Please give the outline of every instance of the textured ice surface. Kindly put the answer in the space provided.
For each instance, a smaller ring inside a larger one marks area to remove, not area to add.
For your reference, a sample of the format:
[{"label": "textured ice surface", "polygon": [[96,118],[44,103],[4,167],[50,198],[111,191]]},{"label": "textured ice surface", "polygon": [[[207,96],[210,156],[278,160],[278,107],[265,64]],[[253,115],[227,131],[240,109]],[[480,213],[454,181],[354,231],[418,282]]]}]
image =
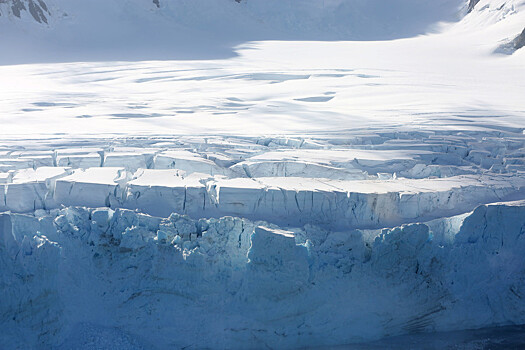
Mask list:
[{"label": "textured ice surface", "polygon": [[[231,348],[262,347],[281,348],[343,344],[411,332],[445,331],[525,322],[525,306],[522,301],[525,264],[521,256],[525,246],[525,203],[521,201],[480,206],[466,216],[379,230],[328,231],[309,225],[284,231],[271,224],[230,217],[194,220],[175,213],[164,219],[121,209],[69,207],[33,215],[1,214],[0,258],[4,267],[0,276],[3,285],[1,311],[4,330],[0,342],[4,348],[24,344],[58,345],[89,333],[82,324],[126,330],[133,337],[111,333],[121,341],[131,343],[143,338],[157,347]],[[156,322],[148,322],[153,314]]]},{"label": "textured ice surface", "polygon": [[[378,228],[464,213],[481,204],[507,199],[523,199],[525,186],[523,152],[525,140],[522,134],[513,131],[493,136],[493,132],[470,132],[459,140],[458,135],[466,131],[456,133],[430,132],[420,135],[413,132],[391,135],[386,132],[370,134],[378,139],[363,150],[363,140],[359,139],[340,145],[341,140],[327,137],[300,139],[296,142],[280,142],[278,138],[243,138],[217,137],[199,145],[199,150],[191,150],[192,143],[199,141],[186,137],[134,141],[126,138],[122,142],[150,143],[146,149],[120,145],[121,141],[91,140],[92,144],[102,146],[76,150],[56,149],[53,143],[41,146],[56,155],[55,159],[67,154],[75,154],[75,162],[68,162],[69,166],[41,167],[21,169],[11,161],[20,159],[19,154],[11,154],[0,161],[7,169],[1,173],[1,209],[19,213],[58,208],[62,205],[137,209],[150,215],[167,216],[173,212],[187,214],[194,218],[230,215],[271,222],[287,226],[318,225],[329,229]],[[106,161],[95,166],[85,159],[92,159],[93,154]],[[230,162],[212,161],[222,157]]]},{"label": "textured ice surface", "polygon": [[[488,327],[524,323],[523,285],[525,269],[523,265],[525,202],[507,202],[524,198],[524,136],[518,130],[404,131],[385,130],[331,135],[280,137],[172,137],[103,139],[86,137],[84,147],[74,148],[75,139],[44,139],[20,151],[14,151],[27,140],[5,140],[0,177],[0,211],[11,211],[0,215],[1,315],[0,348],[55,347],[62,349],[112,345],[127,348],[289,348],[348,344],[404,334]],[[14,159],[50,156],[52,166],[20,167]],[[70,159],[65,167],[56,162],[62,154]],[[169,155],[170,160],[160,167],[158,155]],[[480,205],[500,201],[504,204]]]}]

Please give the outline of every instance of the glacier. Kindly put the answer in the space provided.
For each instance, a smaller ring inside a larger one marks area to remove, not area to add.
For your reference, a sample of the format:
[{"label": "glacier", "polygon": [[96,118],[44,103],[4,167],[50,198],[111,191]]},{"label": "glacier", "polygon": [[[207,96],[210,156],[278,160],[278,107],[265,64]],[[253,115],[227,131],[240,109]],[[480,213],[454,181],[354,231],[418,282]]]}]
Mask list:
[{"label": "glacier", "polygon": [[127,330],[157,347],[232,348],[286,348],[336,345],[412,332],[439,331],[523,323],[525,319],[524,289],[525,269],[522,253],[525,248],[525,201],[481,205],[468,214],[378,230],[329,231],[313,225],[283,229],[271,223],[231,217],[197,220],[175,213],[166,218],[155,217],[125,209],[69,207],[47,211],[38,210],[32,214],[1,214],[2,238],[0,248],[2,263],[2,315],[17,315],[4,321],[0,343],[5,349],[23,340],[27,347],[35,343],[61,347],[78,325],[90,323]]},{"label": "glacier", "polygon": [[331,349],[519,349],[525,347],[525,97],[524,0],[515,0],[179,0],[0,0],[0,335],[0,349]]}]

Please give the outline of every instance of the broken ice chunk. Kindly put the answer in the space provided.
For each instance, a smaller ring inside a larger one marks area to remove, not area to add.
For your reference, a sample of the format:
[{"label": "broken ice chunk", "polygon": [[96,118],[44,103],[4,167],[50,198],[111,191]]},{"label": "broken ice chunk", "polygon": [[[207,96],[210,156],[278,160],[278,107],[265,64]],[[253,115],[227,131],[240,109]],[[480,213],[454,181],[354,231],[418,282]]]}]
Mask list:
[{"label": "broken ice chunk", "polygon": [[14,174],[11,183],[5,185],[5,204],[7,209],[16,212],[29,212],[38,209],[45,209],[48,205],[48,191],[53,188],[54,181],[59,178],[67,174],[67,169],[60,167],[41,167],[36,169],[26,169],[20,170]]},{"label": "broken ice chunk", "polygon": [[181,150],[175,151],[166,151],[159,154],[155,157],[154,163],[155,169],[179,169],[184,171],[188,174],[198,172],[213,175],[220,174],[224,174],[225,170],[216,165],[213,161],[203,158],[199,155],[189,151]]},{"label": "broken ice chunk", "polygon": [[276,298],[280,299],[296,292],[305,286],[309,277],[309,271],[308,250],[306,246],[302,245],[296,245],[294,236],[292,232],[260,226],[255,228],[251,238],[251,246],[247,254],[249,261],[248,267],[250,271],[248,279],[249,283],[247,287],[253,293],[257,295],[263,295],[272,299]]},{"label": "broken ice chunk", "polygon": [[111,201],[117,201],[117,189],[119,185],[117,181],[128,176],[123,168],[90,168],[85,170],[81,169],[76,170],[73,174],[60,179],[56,181],[55,197],[56,203],[73,206],[77,205],[91,207],[106,207],[111,206]]},{"label": "broken ice chunk", "polygon": [[69,166],[79,168],[100,167],[102,162],[101,155],[98,153],[87,153],[85,154],[73,154],[57,155],[56,160],[58,166]]}]

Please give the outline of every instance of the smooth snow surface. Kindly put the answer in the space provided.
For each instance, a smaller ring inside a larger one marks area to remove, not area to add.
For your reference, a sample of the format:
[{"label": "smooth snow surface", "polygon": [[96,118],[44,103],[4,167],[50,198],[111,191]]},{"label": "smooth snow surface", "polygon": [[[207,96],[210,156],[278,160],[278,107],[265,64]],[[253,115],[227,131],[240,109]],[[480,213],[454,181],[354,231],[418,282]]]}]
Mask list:
[{"label": "smooth snow surface", "polygon": [[516,45],[525,26],[525,1],[380,0],[241,0],[128,0],[0,0],[0,225],[0,349],[273,349],[345,347],[359,349],[395,348],[480,349],[522,345],[525,310],[525,51]]}]

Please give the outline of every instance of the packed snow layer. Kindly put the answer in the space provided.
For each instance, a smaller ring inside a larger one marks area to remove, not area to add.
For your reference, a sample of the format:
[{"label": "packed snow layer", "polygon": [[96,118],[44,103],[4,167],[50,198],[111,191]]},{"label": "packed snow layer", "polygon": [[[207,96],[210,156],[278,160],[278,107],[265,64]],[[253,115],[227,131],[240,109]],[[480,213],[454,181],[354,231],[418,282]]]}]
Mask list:
[{"label": "packed snow layer", "polygon": [[521,257],[525,246],[525,201],[480,206],[466,215],[381,230],[328,231],[311,225],[284,230],[272,224],[231,217],[193,220],[175,213],[164,219],[122,209],[69,207],[50,211],[36,211],[33,215],[1,213],[0,259],[4,267],[0,276],[2,326],[0,345],[4,348],[31,346],[56,346],[82,336],[84,324],[125,330],[118,338],[132,345],[139,338],[157,348],[261,348],[287,348],[342,344],[411,332],[455,330],[525,322],[524,290],[525,264]]}]

